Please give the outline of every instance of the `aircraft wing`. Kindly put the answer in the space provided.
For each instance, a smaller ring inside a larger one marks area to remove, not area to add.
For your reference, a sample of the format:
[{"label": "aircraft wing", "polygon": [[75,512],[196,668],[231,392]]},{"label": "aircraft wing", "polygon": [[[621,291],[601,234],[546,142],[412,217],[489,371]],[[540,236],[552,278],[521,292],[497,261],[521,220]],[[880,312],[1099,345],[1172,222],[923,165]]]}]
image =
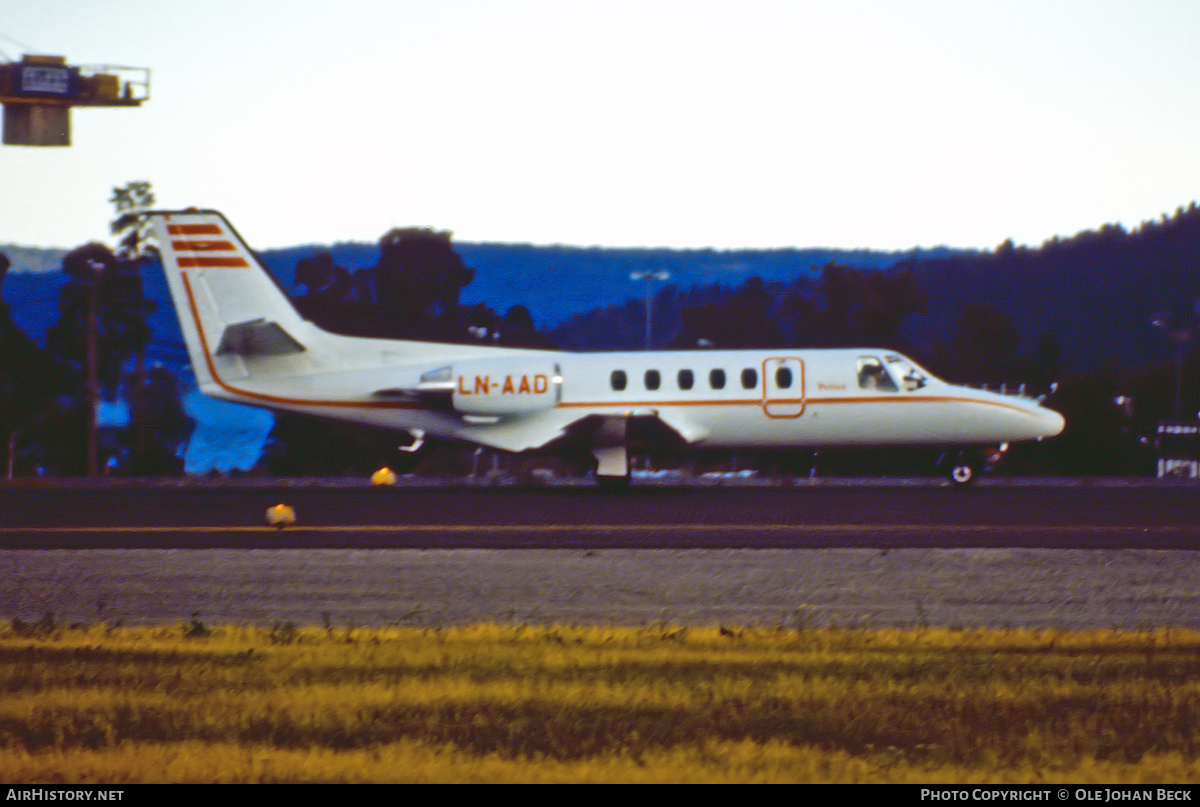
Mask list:
[{"label": "aircraft wing", "polygon": [[708,437],[708,429],[674,410],[636,410],[627,414],[591,414],[565,424],[560,428],[560,436],[546,445],[569,443],[587,449],[604,447],[616,441],[647,444],[680,446],[701,443]]},{"label": "aircraft wing", "polygon": [[690,445],[701,443],[710,435],[707,427],[687,417],[675,409],[661,410],[656,415],[657,419],[677,434],[685,442]]}]

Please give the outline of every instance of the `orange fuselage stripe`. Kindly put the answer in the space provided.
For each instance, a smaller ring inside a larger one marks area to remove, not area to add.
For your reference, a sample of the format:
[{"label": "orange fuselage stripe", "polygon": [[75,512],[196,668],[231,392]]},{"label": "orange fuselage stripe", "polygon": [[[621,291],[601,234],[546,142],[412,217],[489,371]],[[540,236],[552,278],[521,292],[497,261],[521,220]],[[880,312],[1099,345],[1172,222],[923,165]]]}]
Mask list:
[{"label": "orange fuselage stripe", "polygon": [[561,407],[595,407],[600,406],[641,407],[730,406],[747,406],[762,407],[764,403],[768,405],[825,405],[885,403],[890,404],[913,403],[972,403],[1009,409],[1026,414],[1026,410],[1020,407],[999,402],[965,397],[935,396],[908,396],[884,397],[862,396],[860,397],[822,397],[798,399],[751,399],[669,400],[617,401],[607,403],[599,402],[564,402],[557,405]]},{"label": "orange fuselage stripe", "polygon": [[234,387],[221,379],[214,362],[200,319],[188,273],[182,272],[181,276],[187,296],[189,309],[195,325],[208,371],[216,384],[226,391],[236,395],[280,405],[386,409],[416,409],[423,408],[416,404],[404,402],[384,402],[336,401],[282,397]]}]

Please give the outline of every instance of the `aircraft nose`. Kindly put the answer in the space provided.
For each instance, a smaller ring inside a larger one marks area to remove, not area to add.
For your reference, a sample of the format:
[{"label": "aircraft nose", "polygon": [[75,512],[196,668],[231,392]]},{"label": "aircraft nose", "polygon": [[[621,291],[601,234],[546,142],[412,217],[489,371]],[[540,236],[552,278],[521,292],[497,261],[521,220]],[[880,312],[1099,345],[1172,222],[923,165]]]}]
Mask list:
[{"label": "aircraft nose", "polygon": [[1061,433],[1065,426],[1065,419],[1062,414],[1054,410],[1043,407],[1038,407],[1036,414],[1038,422],[1038,438],[1053,437]]}]

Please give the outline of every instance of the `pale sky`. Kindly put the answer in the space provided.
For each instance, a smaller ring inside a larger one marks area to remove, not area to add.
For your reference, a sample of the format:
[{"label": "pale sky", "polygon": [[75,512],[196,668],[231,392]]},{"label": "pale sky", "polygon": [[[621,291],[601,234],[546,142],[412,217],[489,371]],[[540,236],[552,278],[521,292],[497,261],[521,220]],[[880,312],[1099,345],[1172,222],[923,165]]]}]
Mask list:
[{"label": "pale sky", "polygon": [[152,68],[152,99],[139,109],[74,110],[72,148],[0,147],[0,243],[67,247],[107,237],[111,188],[135,180],[151,180],[161,207],[211,207],[223,210],[256,248],[377,238],[391,227],[414,225],[453,230],[458,240],[618,246],[907,248],[940,245],[990,248],[1007,238],[1029,245],[1117,221],[1131,227],[1200,198],[1200,6],[1196,0],[565,0],[202,0],[0,0],[0,51],[14,61],[27,49],[66,56],[71,64],[123,64]]}]

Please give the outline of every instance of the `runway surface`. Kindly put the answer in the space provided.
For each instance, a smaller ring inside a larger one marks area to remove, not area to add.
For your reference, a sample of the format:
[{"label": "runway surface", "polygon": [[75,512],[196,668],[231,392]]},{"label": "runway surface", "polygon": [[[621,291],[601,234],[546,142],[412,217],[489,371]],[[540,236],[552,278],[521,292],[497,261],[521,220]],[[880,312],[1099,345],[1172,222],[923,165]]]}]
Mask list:
[{"label": "runway surface", "polygon": [[[418,487],[376,488],[312,484],[231,486],[175,486],[77,485],[50,488],[0,487],[0,548],[499,548],[663,548],[1000,547],[1200,549],[1200,488],[1177,485],[991,485],[961,491],[927,481],[908,484],[827,484],[796,487],[637,487],[619,494],[582,487],[523,489],[504,487]],[[266,526],[265,509],[282,501],[297,513],[297,526],[279,532]]]},{"label": "runway surface", "polygon": [[[437,626],[472,621],[650,624],[654,623],[873,626],[1200,627],[1200,489],[1184,485],[996,484],[960,491],[924,481],[917,483],[830,483],[791,488],[637,488],[619,496],[583,487],[546,489],[415,487],[372,489],[356,484],[130,486],[81,484],[58,488],[0,487],[0,618],[36,619],[50,611],[59,622],[209,622]],[[300,525],[279,533],[263,525],[264,509],[280,500],[295,507]]]}]

